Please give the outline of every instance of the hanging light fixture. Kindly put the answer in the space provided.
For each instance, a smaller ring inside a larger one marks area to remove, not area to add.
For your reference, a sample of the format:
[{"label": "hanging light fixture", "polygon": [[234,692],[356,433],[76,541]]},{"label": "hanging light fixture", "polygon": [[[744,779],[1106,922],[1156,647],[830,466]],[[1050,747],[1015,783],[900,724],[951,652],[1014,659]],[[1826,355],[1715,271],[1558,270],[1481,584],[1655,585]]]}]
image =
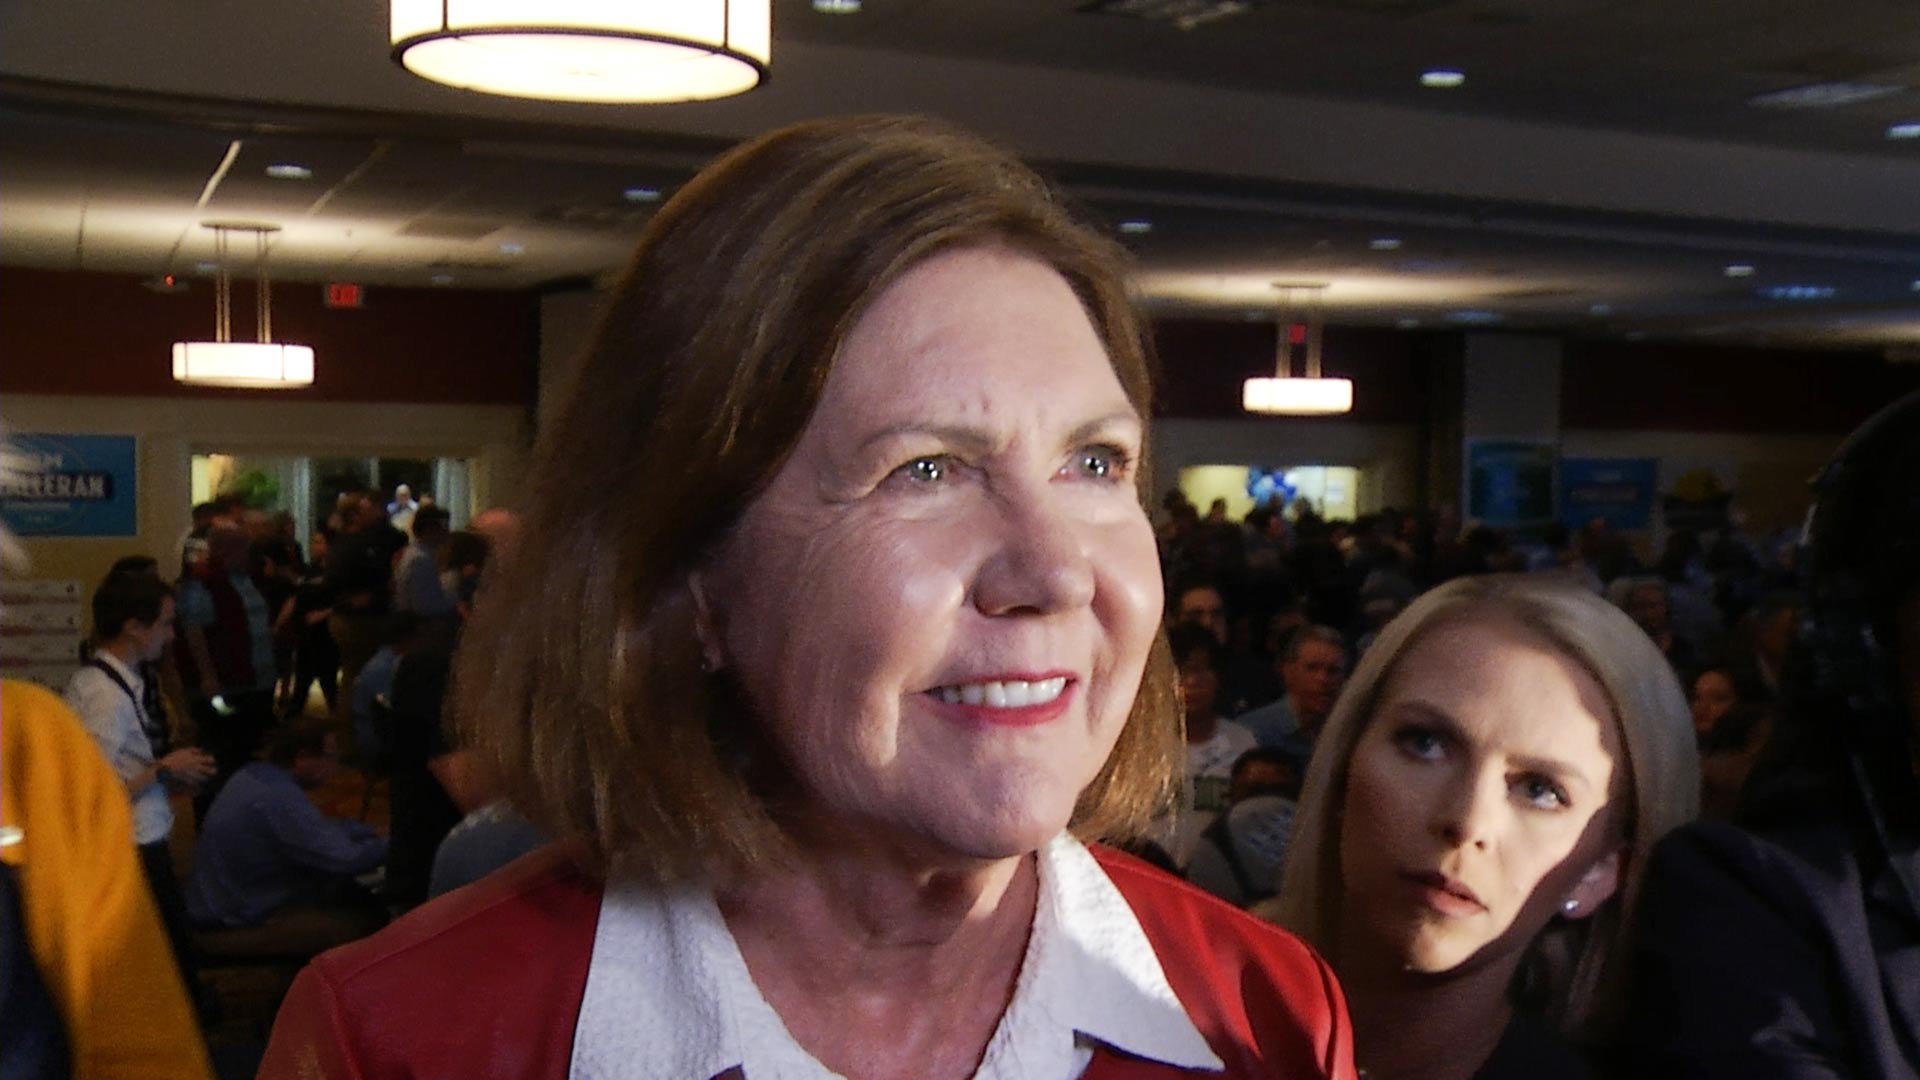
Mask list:
[{"label": "hanging light fixture", "polygon": [[[215,340],[175,342],[172,348],[173,379],[184,384],[259,389],[281,389],[312,385],[314,374],[314,351],[310,346],[272,342],[271,337],[271,294],[266,267],[268,234],[279,231],[279,226],[259,223],[209,222],[203,225],[215,231],[216,260],[215,297]],[[230,331],[232,301],[229,262],[229,233],[253,232],[256,245],[256,341],[233,342]]]},{"label": "hanging light fixture", "polygon": [[[1248,378],[1243,385],[1243,408],[1248,412],[1279,415],[1331,415],[1347,413],[1352,409],[1352,383],[1350,379],[1321,377],[1320,364],[1324,323],[1320,305],[1326,284],[1275,283],[1280,293],[1280,304],[1275,376]],[[1291,375],[1291,357],[1296,346],[1304,351],[1304,378]]]},{"label": "hanging light fixture", "polygon": [[656,103],[715,99],[745,92],[766,80],[770,58],[772,0],[390,0],[390,37],[393,59],[415,75],[451,86],[514,97],[604,103]]}]

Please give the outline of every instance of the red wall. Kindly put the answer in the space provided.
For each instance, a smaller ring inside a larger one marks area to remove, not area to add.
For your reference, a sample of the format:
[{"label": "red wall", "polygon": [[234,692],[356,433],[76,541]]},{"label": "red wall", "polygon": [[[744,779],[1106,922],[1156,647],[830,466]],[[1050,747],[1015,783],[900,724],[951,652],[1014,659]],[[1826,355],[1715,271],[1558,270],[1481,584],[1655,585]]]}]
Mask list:
[{"label": "red wall", "polygon": [[1767,434],[1837,434],[1847,432],[1883,406],[1906,393],[1920,389],[1920,365],[1890,365],[1876,353],[1700,347],[1692,344],[1568,341],[1562,367],[1562,426],[1587,429],[1640,429]]},{"label": "red wall", "polygon": [[[315,347],[315,383],[307,389],[274,392],[277,400],[376,401],[478,404],[526,404],[534,398],[539,334],[539,297],[528,292],[475,292],[367,287],[362,309],[327,309],[318,283],[281,283],[273,289],[273,338]],[[0,267],[0,392],[169,397],[257,397],[260,392],[182,386],[171,379],[170,345],[177,340],[210,340],[214,327],[213,283],[195,279],[189,291],[162,295],[142,287],[136,276]],[[234,282],[233,337],[250,341],[255,327],[253,282]]]},{"label": "red wall", "polygon": [[[1161,416],[1185,418],[1243,418],[1242,383],[1248,377],[1274,375],[1277,327],[1271,322],[1245,322],[1192,319],[1160,319],[1152,329],[1162,374],[1154,412]],[[1422,361],[1435,342],[1432,337],[1380,329],[1326,327],[1323,345],[1323,375],[1348,377],[1354,381],[1354,411],[1338,420],[1372,423],[1418,423],[1426,411],[1428,366]],[[1321,418],[1298,418],[1289,422],[1314,423]]]}]

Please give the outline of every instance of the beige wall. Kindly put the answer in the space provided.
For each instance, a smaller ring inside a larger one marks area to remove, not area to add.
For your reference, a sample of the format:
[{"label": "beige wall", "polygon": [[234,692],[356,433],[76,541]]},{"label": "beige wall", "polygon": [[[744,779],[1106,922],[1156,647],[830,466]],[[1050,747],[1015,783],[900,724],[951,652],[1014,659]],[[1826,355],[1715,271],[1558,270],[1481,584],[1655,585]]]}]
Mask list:
[{"label": "beige wall", "polygon": [[476,506],[514,505],[525,467],[525,410],[514,406],[314,403],[270,399],[216,400],[56,396],[13,394],[0,401],[0,420],[12,431],[134,435],[137,439],[137,535],[130,538],[28,538],[23,543],[32,559],[31,578],[79,580],[89,591],[117,557],[143,553],[169,563],[190,524],[190,460],[193,453],[217,450],[264,454],[359,456],[463,457],[473,459]]},{"label": "beige wall", "polygon": [[1251,418],[1242,420],[1157,419],[1152,426],[1154,483],[1151,499],[1156,511],[1161,493],[1177,485],[1181,469],[1191,466],[1229,464],[1293,465],[1345,465],[1362,470],[1356,506],[1361,514],[1389,506],[1405,508],[1416,502],[1420,434],[1415,426]]}]

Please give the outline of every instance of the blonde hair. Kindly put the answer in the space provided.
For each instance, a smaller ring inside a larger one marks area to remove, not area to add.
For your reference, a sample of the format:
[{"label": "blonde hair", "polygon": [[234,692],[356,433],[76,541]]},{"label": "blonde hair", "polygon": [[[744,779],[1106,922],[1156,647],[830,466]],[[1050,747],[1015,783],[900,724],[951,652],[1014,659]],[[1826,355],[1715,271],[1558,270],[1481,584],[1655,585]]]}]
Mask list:
[{"label": "blonde hair", "polygon": [[1417,643],[1440,626],[1471,618],[1507,618],[1538,635],[1591,674],[1604,690],[1618,727],[1626,782],[1609,808],[1624,849],[1618,891],[1595,914],[1580,920],[1555,920],[1535,939],[1514,988],[1517,999],[1537,1008],[1571,1037],[1598,1037],[1613,1021],[1625,969],[1624,944],[1639,897],[1640,874],[1656,841],[1698,813],[1698,761],[1688,705],[1667,660],[1626,614],[1577,585],[1548,575],[1490,574],[1457,579],[1425,593],[1384,628],[1359,663],[1318,740],[1304,785],[1275,911],[1277,919],[1326,952],[1335,950],[1344,888],[1340,870],[1341,817],[1351,756],[1398,664]]},{"label": "blonde hair", "polygon": [[[757,727],[728,676],[703,675],[688,579],[778,470],[810,419],[844,337],[874,298],[906,270],[942,250],[997,244],[1044,261],[1073,287],[1139,416],[1151,415],[1150,346],[1125,289],[1125,257],[1116,245],[1072,221],[1038,177],[1005,151],[936,121],[910,117],[847,117],[776,130],[722,156],[655,214],[589,345],[570,391],[536,447],[525,526],[501,566],[490,567],[456,664],[455,715],[460,738],[480,754],[517,807],[577,848],[586,866],[601,870],[615,854],[658,881],[747,869],[788,850],[778,824],[747,779]],[[1126,838],[1143,833],[1178,772],[1180,734],[1164,643],[1154,648],[1136,702],[1112,755],[1079,800],[1071,825],[1084,838]]]}]

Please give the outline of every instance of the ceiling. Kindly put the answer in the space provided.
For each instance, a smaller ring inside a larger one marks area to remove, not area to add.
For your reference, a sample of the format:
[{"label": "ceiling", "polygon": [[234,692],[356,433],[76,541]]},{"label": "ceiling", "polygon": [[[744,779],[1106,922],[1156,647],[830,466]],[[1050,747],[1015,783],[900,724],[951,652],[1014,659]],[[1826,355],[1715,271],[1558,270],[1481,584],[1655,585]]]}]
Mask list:
[{"label": "ceiling", "polygon": [[[592,280],[620,266],[654,205],[722,147],[784,122],[852,111],[927,111],[1004,140],[1050,172],[1103,228],[1145,221],[1121,238],[1138,254],[1142,295],[1160,311],[1268,318],[1278,281],[1321,281],[1331,320],[1402,326],[1492,325],[1578,334],[1920,351],[1920,139],[1888,139],[1889,126],[1920,121],[1920,8],[1896,0],[1260,0],[1196,26],[1094,10],[1085,0],[867,0],[860,15],[821,15],[805,0],[776,0],[771,80],[738,99],[675,106],[583,106],[490,97],[422,82],[388,60],[383,1],[0,3],[0,263],[201,279],[211,274],[213,219],[274,223],[274,278],[487,289],[549,288]],[[1859,100],[1825,107],[1762,106],[1755,98],[1836,83]],[[1420,73],[1444,65],[1467,75],[1457,90],[1423,88]],[[1118,0],[1110,8],[1195,8],[1200,0]],[[270,179],[273,164],[305,165],[309,179]]]}]

